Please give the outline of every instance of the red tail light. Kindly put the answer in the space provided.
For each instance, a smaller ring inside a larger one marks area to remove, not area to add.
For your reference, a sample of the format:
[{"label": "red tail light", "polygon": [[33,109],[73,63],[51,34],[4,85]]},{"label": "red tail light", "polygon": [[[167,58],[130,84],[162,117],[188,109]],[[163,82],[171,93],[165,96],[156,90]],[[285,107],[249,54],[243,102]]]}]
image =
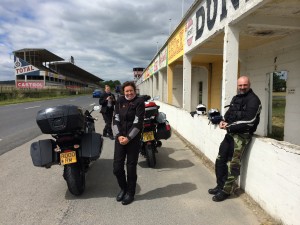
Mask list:
[{"label": "red tail light", "polygon": [[66,149],[62,151],[64,152],[64,153],[73,151],[70,149]]}]

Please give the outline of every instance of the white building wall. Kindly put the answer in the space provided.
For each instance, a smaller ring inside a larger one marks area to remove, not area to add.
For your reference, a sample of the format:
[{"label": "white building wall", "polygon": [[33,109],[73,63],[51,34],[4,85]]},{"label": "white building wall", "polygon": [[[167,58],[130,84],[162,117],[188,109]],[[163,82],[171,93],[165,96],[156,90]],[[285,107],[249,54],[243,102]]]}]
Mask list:
[{"label": "white building wall", "polygon": [[267,132],[268,115],[267,111],[269,102],[268,99],[268,85],[266,75],[275,71],[279,71],[284,70],[288,71],[287,86],[285,121],[285,131],[284,140],[300,146],[300,140],[299,136],[300,132],[300,106],[299,102],[300,96],[300,81],[299,77],[300,65],[300,35],[294,36],[280,40],[268,45],[254,49],[248,52],[246,59],[245,71],[241,73],[249,75],[251,81],[251,85],[254,91],[260,98],[263,108],[261,115],[261,122],[264,126],[260,125],[257,131],[257,134],[266,136]]},{"label": "white building wall", "polygon": [[[300,147],[291,145],[266,138],[254,136],[251,145],[245,156],[243,163],[240,179],[240,186],[259,204],[271,215],[285,224],[298,224],[300,219],[300,151]],[[224,139],[225,131],[220,129],[215,125],[210,124],[206,116],[197,116],[192,117],[188,112],[182,109],[159,102],[160,107],[160,111],[166,113],[167,118],[171,125],[177,132],[198,149],[209,159],[214,163],[217,156],[220,142]]]}]

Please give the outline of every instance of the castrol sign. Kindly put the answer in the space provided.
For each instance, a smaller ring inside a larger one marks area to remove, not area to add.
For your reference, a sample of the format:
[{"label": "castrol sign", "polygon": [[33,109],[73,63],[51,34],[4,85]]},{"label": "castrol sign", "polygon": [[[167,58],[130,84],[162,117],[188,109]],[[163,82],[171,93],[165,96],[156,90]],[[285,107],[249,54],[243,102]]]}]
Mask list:
[{"label": "castrol sign", "polygon": [[42,81],[32,81],[28,82],[22,81],[17,81],[16,83],[16,87],[19,88],[35,89],[40,89],[44,88],[44,82]]}]

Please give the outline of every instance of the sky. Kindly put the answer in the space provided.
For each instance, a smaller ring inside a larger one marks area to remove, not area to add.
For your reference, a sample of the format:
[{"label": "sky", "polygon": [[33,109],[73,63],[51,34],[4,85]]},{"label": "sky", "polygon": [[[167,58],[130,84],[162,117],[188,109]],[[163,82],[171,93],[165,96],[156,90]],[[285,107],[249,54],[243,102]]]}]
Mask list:
[{"label": "sky", "polygon": [[135,0],[94,0],[90,1],[80,0],[1,0],[0,11],[0,81],[15,80],[13,57],[12,52],[25,48],[40,48],[45,49],[61,57],[66,61],[70,61],[70,56],[74,57],[75,65],[105,80],[118,80],[122,82],[133,79],[132,68],[137,67],[147,67],[157,52],[166,41],[170,34],[178,25],[182,19],[182,9],[184,14],[195,0],[151,0],[147,1]]}]

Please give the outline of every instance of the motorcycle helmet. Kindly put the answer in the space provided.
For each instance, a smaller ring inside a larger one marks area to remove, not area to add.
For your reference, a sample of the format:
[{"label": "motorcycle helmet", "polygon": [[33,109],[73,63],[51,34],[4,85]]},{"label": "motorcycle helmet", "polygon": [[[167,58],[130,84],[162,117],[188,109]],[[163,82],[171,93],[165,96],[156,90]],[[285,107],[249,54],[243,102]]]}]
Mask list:
[{"label": "motorcycle helmet", "polygon": [[208,113],[208,118],[212,124],[219,124],[223,119],[223,118],[218,110],[219,109],[215,109],[213,108],[209,110]]},{"label": "motorcycle helmet", "polygon": [[196,108],[196,113],[199,115],[205,115],[206,113],[206,106],[202,104],[199,104]]}]

